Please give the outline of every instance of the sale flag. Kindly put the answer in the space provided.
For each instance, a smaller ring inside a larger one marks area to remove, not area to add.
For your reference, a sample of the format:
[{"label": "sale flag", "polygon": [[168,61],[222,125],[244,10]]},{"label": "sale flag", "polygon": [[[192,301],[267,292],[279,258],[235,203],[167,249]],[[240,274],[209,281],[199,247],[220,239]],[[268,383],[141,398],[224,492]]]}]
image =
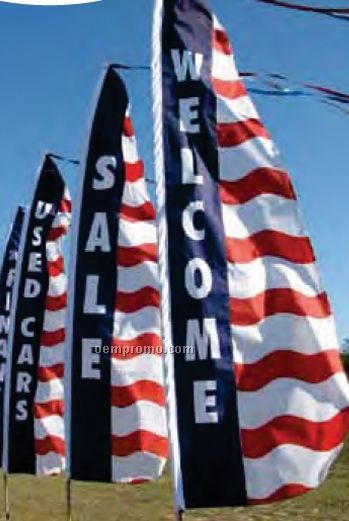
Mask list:
[{"label": "sale flag", "polygon": [[67,386],[68,474],[72,479],[108,482],[137,483],[155,479],[161,474],[167,457],[167,433],[165,417],[165,396],[163,382],[156,242],[155,212],[148,195],[143,164],[138,155],[135,136],[129,112],[129,101],[125,85],[113,67],[109,67],[104,76],[91,132],[84,175],[81,181],[79,211],[73,232],[73,263],[69,302],[69,326]]}]

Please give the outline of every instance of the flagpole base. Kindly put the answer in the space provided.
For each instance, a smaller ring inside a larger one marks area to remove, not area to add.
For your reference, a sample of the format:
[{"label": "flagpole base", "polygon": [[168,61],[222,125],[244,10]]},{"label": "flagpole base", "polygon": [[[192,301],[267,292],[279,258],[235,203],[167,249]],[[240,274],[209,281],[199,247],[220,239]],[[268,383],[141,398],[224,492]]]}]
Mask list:
[{"label": "flagpole base", "polygon": [[66,517],[67,521],[72,521],[72,502],[71,479],[69,478],[67,478],[66,483],[66,509],[67,515]]},{"label": "flagpole base", "polygon": [[183,521],[184,517],[184,512],[182,511],[177,511],[175,514],[175,521]]},{"label": "flagpole base", "polygon": [[5,520],[8,521],[10,520],[10,515],[9,496],[9,491],[8,474],[5,473],[4,476],[4,496],[5,516]]}]

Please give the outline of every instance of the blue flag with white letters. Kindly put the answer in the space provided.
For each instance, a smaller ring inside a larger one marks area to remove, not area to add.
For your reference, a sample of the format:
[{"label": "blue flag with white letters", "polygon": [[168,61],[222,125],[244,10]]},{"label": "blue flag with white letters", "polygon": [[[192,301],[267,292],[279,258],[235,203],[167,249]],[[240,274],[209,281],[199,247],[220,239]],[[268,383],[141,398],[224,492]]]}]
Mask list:
[{"label": "blue flag with white letters", "polygon": [[237,410],[232,351],[227,264],[218,183],[218,158],[214,125],[216,101],[211,84],[213,16],[201,1],[185,1],[165,0],[161,37],[162,57],[163,135],[165,154],[165,203],[168,234],[168,283],[171,289],[170,304],[171,339],[166,344],[184,347],[173,356],[175,389],[171,397],[175,411],[178,443],[173,452],[180,462],[177,478],[177,499],[179,506],[188,508],[239,505],[246,503],[246,497]]},{"label": "blue flag with white letters", "polygon": [[18,207],[15,218],[10,230],[5,249],[4,254],[0,277],[0,368],[0,456],[2,460],[3,421],[4,390],[5,372],[10,315],[11,307],[12,293],[18,255],[18,251],[22,230],[25,213],[25,207]]}]

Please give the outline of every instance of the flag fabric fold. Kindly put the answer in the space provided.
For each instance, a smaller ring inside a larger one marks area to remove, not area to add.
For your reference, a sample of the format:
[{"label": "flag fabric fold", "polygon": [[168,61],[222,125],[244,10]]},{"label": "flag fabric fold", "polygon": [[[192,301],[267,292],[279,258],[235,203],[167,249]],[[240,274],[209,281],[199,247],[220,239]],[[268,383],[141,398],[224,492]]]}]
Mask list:
[{"label": "flag fabric fold", "polygon": [[148,195],[143,164],[138,155],[135,136],[130,116],[128,95],[123,81],[111,66],[105,74],[93,122],[84,177],[82,181],[80,211],[76,224],[73,260],[75,275],[72,289],[70,319],[71,329],[69,361],[71,368],[67,383],[71,396],[67,414],[67,423],[70,435],[68,472],[72,479],[125,483],[138,483],[155,479],[161,474],[167,458],[167,437],[162,369],[162,356],[156,244],[155,212]]},{"label": "flag fabric fold", "polygon": [[[233,51],[227,33],[201,0],[159,0],[154,5],[154,103],[156,147],[162,149],[164,158],[157,161],[157,197],[161,245],[168,244],[168,251],[159,258],[163,309],[170,326],[165,335],[166,343],[189,347],[191,351],[166,357],[167,372],[175,380],[169,390],[171,445],[174,458],[174,476],[178,511],[187,508],[267,503],[295,496],[321,485],[342,446],[349,424],[349,386],[341,363],[331,308],[319,278],[313,250],[303,223],[294,189],[273,142],[258,114],[235,67]],[[170,278],[167,284],[164,275],[167,271]]]},{"label": "flag fabric fold", "polygon": [[70,222],[70,197],[61,174],[48,154],[42,166],[36,186],[27,221],[24,227],[19,256],[19,264],[16,274],[9,340],[9,355],[6,378],[4,432],[4,469],[6,473],[21,473],[39,475],[53,475],[62,472],[65,466],[65,452],[63,406],[63,389],[65,321],[67,281],[64,271],[62,240],[67,233]]}]

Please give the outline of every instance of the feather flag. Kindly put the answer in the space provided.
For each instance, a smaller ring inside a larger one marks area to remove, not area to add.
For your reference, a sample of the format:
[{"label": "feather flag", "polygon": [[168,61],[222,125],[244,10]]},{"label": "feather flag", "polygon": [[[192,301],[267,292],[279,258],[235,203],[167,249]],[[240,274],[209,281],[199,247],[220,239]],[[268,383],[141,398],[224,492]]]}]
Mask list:
[{"label": "feather flag", "polygon": [[341,447],[348,428],[349,410],[349,386],[342,368],[330,304],[320,282],[312,248],[304,227],[293,187],[269,134],[260,120],[235,67],[232,49],[226,32],[201,0],[157,0],[154,12],[154,52],[153,71],[156,167],[161,289],[165,345],[183,345],[183,351],[165,355],[169,404],[169,423],[177,509],[266,503],[296,496],[322,484]]},{"label": "feather flag", "polygon": [[138,155],[135,137],[129,113],[129,101],[125,86],[112,66],[105,74],[92,127],[85,174],[82,180],[80,211],[76,224],[73,260],[74,285],[70,302],[70,323],[69,356],[70,372],[66,374],[70,400],[67,412],[67,424],[69,431],[68,474],[73,479],[109,482],[136,483],[157,478],[162,472],[167,456],[167,435],[165,415],[160,332],[160,315],[157,270],[155,212],[148,195],[145,181],[143,164]]},{"label": "feather flag", "polygon": [[63,388],[66,294],[67,285],[63,262],[62,241],[68,230],[70,221],[71,207],[70,198],[62,177],[52,159],[47,154],[40,172],[27,221],[24,227],[20,250],[19,266],[16,273],[9,339],[9,354],[5,382],[4,443],[3,466],[5,473],[22,473],[38,475],[50,475],[59,473],[64,469],[65,459],[63,404]]},{"label": "feather flag", "polygon": [[4,394],[5,366],[6,366],[8,335],[9,331],[9,320],[11,305],[13,286],[18,256],[18,251],[25,214],[25,208],[18,207],[14,221],[11,227],[5,248],[0,277],[0,368],[0,457],[2,461],[3,433],[3,416]]}]

